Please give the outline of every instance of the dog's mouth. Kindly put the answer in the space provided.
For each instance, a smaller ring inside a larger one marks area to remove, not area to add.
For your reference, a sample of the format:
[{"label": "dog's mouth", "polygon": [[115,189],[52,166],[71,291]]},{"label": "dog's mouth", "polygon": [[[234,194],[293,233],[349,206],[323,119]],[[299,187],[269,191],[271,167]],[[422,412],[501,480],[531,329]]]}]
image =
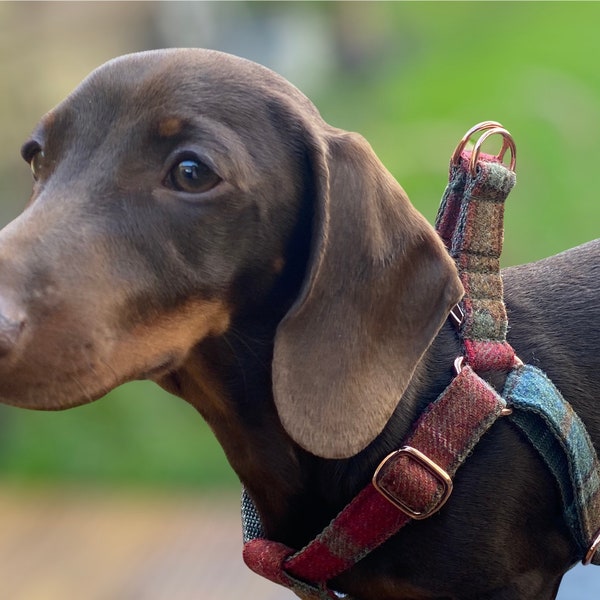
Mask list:
[{"label": "dog's mouth", "polygon": [[71,318],[71,328],[62,327],[48,319],[27,333],[13,360],[0,361],[0,402],[22,407],[41,410],[59,410],[94,401],[118,386],[129,381],[147,379],[155,381],[167,379],[184,363],[192,348],[205,338],[223,333],[229,325],[229,313],[222,302],[214,301],[197,301],[157,317],[151,322],[132,326],[125,331],[117,331],[102,323],[86,328],[91,319]]},{"label": "dog's mouth", "polygon": [[185,353],[181,351],[161,353],[159,357],[146,363],[126,365],[122,360],[107,360],[97,357],[90,357],[89,352],[81,351],[81,360],[62,364],[56,355],[41,364],[39,360],[25,362],[21,360],[7,371],[0,373],[0,402],[23,408],[38,410],[63,410],[95,401],[123,383],[135,380],[149,380],[158,381],[170,376],[185,361]]},{"label": "dog's mouth", "polygon": [[168,376],[179,367],[182,362],[182,358],[174,355],[169,355],[161,360],[154,366],[150,367],[134,378],[137,380],[156,380]]}]

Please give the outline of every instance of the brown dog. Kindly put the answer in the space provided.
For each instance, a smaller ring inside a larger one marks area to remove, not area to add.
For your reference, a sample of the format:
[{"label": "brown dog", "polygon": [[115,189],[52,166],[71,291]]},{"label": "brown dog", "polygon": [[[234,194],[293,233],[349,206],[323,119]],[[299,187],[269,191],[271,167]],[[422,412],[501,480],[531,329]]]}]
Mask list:
[{"label": "brown dog", "polygon": [[[253,63],[211,51],[171,50],[125,56],[99,68],[65,101],[45,117],[21,151],[34,172],[35,190],[26,211],[0,233],[0,399],[26,408],[61,409],[95,400],[126,380],[149,378],[193,404],[209,423],[258,508],[269,538],[298,548],[314,536],[369,479],[380,460],[398,445],[421,409],[447,386],[460,345],[446,317],[463,292],[453,266],[438,238],[361,137],[327,126],[309,101],[285,80]],[[439,515],[410,525],[334,582],[334,587],[362,600],[435,599],[554,599],[562,574],[577,560],[553,480],[536,453],[506,419],[494,426],[456,476],[454,493]],[[543,368],[580,414],[597,446],[600,442],[600,363],[597,346],[600,335],[600,240],[555,257],[504,272],[510,324],[509,340],[523,360]]]}]

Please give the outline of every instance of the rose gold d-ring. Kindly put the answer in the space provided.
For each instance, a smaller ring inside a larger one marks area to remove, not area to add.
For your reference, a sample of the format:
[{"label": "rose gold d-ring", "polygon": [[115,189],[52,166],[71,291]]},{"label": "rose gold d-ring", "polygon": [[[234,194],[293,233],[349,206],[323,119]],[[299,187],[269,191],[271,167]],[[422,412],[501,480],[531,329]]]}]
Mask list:
[{"label": "rose gold d-ring", "polygon": [[505,129],[501,127],[495,127],[486,130],[476,142],[471,155],[469,168],[472,176],[475,176],[477,164],[483,143],[492,135],[501,135],[503,139],[503,143],[500,151],[496,156],[499,162],[503,161],[507,150],[510,150],[511,154],[511,159],[509,167],[511,171],[515,171],[516,161],[516,145],[510,133]]},{"label": "rose gold d-ring", "polygon": [[461,154],[469,141],[476,133],[483,132],[495,128],[503,128],[500,123],[493,121],[485,121],[475,125],[467,131],[456,147],[451,158],[451,164],[456,166],[459,162]]}]

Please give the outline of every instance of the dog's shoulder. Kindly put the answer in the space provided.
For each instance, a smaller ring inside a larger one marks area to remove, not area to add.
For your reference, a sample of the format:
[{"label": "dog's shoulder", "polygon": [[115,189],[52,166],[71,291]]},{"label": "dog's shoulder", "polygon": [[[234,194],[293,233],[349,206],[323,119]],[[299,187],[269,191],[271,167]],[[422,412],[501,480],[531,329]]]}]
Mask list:
[{"label": "dog's shoulder", "polygon": [[600,238],[538,261],[504,269],[502,273],[507,299],[514,302],[519,300],[534,304],[528,308],[535,310],[552,310],[550,307],[560,302],[567,311],[569,307],[600,312],[600,305],[597,301],[600,293]]},{"label": "dog's shoulder", "polygon": [[508,339],[524,362],[536,365],[545,371],[585,421],[595,442],[600,446],[600,405],[596,398],[596,391],[600,386],[600,356],[598,352],[598,341],[600,337],[600,238],[540,261],[503,270],[506,303],[509,320]]}]

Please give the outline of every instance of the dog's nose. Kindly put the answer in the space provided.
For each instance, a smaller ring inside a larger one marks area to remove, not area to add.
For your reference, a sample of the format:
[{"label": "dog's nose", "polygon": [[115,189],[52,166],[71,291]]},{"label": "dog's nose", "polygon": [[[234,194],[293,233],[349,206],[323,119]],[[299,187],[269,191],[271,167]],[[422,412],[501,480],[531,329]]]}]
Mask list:
[{"label": "dog's nose", "polygon": [[24,316],[20,311],[12,309],[4,302],[0,301],[0,358],[4,357],[11,353],[17,344],[25,327],[26,320]]}]

